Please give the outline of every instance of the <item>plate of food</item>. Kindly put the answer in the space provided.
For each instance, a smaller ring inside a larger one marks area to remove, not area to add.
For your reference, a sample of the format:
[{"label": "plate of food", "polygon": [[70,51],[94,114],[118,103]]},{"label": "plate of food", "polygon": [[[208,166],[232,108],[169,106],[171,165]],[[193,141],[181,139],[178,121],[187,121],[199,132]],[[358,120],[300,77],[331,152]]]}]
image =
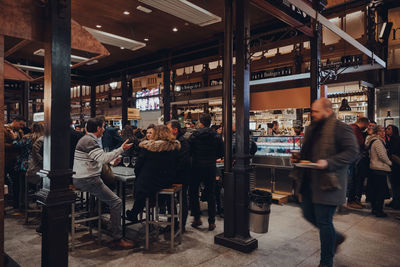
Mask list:
[{"label": "plate of food", "polygon": [[299,163],[297,163],[293,164],[297,167],[302,168],[316,168],[317,166],[317,164],[307,160],[300,160]]}]

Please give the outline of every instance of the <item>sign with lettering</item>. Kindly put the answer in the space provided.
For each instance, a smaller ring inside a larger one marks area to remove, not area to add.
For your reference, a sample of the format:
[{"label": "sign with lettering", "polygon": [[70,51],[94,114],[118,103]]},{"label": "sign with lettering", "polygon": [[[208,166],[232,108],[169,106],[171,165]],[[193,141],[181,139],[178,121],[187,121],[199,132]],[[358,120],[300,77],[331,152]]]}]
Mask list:
[{"label": "sign with lettering", "polygon": [[387,68],[390,69],[396,68],[400,68],[400,6],[399,8],[395,8],[391,9],[388,10],[388,21],[393,23],[393,25],[389,36],[388,45],[388,61]]}]

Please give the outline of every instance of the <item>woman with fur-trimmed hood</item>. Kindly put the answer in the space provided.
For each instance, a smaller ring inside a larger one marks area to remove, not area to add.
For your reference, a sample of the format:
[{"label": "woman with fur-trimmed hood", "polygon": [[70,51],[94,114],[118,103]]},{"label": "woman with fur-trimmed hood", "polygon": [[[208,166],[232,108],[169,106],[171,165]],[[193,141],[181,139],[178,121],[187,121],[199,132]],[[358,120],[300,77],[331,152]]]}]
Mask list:
[{"label": "woman with fur-trimmed hood", "polygon": [[163,188],[171,186],[176,179],[176,169],[178,154],[178,152],[181,146],[179,141],[175,140],[167,126],[163,125],[159,125],[154,128],[154,132],[149,140],[142,141],[139,145],[141,150],[138,158],[135,163],[135,169],[136,179],[134,189],[134,195],[135,201],[132,210],[127,210],[127,218],[133,222],[137,222],[137,216],[143,209],[145,205],[145,199],[149,196],[153,196]]}]

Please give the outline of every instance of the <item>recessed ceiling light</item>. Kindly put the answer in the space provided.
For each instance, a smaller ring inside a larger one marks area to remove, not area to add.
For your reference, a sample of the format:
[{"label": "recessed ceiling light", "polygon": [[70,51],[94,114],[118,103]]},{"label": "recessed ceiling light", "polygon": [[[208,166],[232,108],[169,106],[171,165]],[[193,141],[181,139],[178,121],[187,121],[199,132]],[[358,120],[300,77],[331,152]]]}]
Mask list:
[{"label": "recessed ceiling light", "polygon": [[152,12],[152,10],[148,8],[144,7],[140,5],[136,7],[136,9],[146,13],[148,14]]},{"label": "recessed ceiling light", "polygon": [[128,11],[124,11],[123,14],[125,15],[129,15],[131,13]]},{"label": "recessed ceiling light", "polygon": [[124,47],[120,47],[121,50],[126,49]]},{"label": "recessed ceiling light", "polygon": [[102,28],[102,26],[100,25],[96,25],[96,28]]},{"label": "recessed ceiling light", "polygon": [[172,30],[175,32],[179,31],[178,30],[175,26]]},{"label": "recessed ceiling light", "polygon": [[145,40],[146,42],[150,40],[148,38],[144,38],[144,42]]}]

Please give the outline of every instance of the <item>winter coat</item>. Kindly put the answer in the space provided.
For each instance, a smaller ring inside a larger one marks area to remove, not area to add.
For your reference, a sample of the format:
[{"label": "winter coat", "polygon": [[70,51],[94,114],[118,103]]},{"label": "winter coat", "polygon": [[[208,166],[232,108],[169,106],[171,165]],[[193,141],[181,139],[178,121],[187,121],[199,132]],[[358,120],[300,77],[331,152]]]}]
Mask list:
[{"label": "winter coat", "polygon": [[[24,134],[22,130],[14,130],[12,126],[10,125],[5,125],[4,128],[4,138],[5,146],[4,144],[5,152],[5,168],[7,171],[14,167],[15,163],[15,161],[20,152],[20,148],[17,144],[17,142],[21,140]],[[16,140],[13,140],[13,136],[12,133],[13,131],[18,133],[18,136]]]},{"label": "winter coat", "polygon": [[392,163],[389,158],[385,146],[385,141],[381,138],[376,135],[369,138],[367,139],[366,146],[369,147],[371,143],[373,143],[372,144],[369,151],[370,159],[370,169],[383,171],[390,172]]},{"label": "winter coat", "polygon": [[116,149],[122,145],[123,141],[122,137],[118,134],[118,129],[117,129],[113,127],[110,126],[106,127],[101,140],[102,140],[102,147],[105,148],[109,148],[109,151]]},{"label": "winter coat", "polygon": [[352,128],[348,125],[338,120],[333,115],[326,119],[324,123],[314,123],[309,126],[305,134],[304,143],[301,152],[301,159],[315,162],[321,159],[327,160],[328,164],[327,169],[323,170],[296,168],[291,177],[295,177],[301,194],[311,194],[313,203],[336,206],[344,204],[347,190],[348,171],[349,165],[353,163],[357,158],[359,151],[358,145]]},{"label": "winter coat", "polygon": [[192,165],[190,150],[190,145],[188,141],[184,136],[185,135],[181,135],[176,139],[180,142],[181,146],[181,147],[178,153],[177,172],[177,179],[176,183],[185,184],[189,184],[191,173],[191,163]]},{"label": "winter coat", "polygon": [[141,199],[153,195],[163,188],[171,186],[176,180],[176,176],[178,157],[178,153],[181,146],[178,140],[171,141],[157,140],[147,140],[141,142],[139,145],[141,150],[135,164],[135,172],[136,178],[134,188],[134,194],[136,199]]},{"label": "winter coat", "polygon": [[29,166],[26,173],[27,178],[29,183],[36,184],[38,184],[41,180],[41,176],[40,178],[37,174],[43,167],[43,150],[44,136],[40,136],[35,142],[32,147],[32,151],[31,155],[29,159]]},{"label": "winter coat", "polygon": [[216,160],[223,157],[224,148],[222,139],[220,135],[210,128],[200,128],[193,132],[189,139],[190,146],[192,158],[192,164],[195,166],[216,166]]}]

